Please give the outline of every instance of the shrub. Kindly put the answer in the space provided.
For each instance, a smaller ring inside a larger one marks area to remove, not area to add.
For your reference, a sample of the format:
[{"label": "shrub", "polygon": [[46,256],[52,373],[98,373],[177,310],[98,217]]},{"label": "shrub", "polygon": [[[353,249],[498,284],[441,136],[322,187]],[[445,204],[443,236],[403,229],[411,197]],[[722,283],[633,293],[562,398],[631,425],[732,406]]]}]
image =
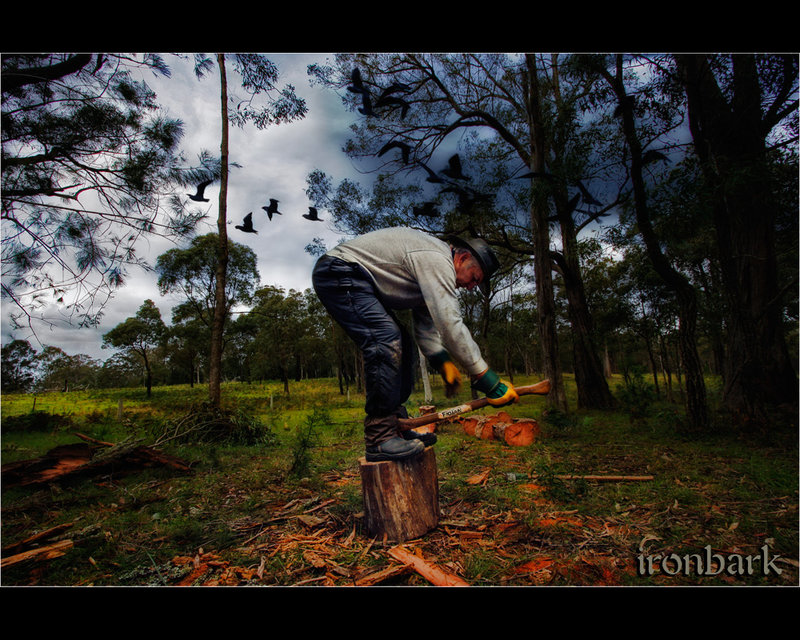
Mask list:
[{"label": "shrub", "polygon": [[642,424],[649,415],[653,404],[657,397],[653,386],[644,382],[643,374],[639,371],[635,371],[633,375],[626,379],[625,383],[617,386],[617,397],[623,410],[627,412],[632,423]]}]

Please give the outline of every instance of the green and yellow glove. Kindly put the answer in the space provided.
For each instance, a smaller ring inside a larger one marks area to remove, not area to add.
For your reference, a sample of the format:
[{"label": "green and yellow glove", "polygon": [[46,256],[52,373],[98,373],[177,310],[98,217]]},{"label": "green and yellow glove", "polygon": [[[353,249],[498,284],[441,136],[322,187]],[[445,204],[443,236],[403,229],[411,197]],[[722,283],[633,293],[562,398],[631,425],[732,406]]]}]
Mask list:
[{"label": "green and yellow glove", "polygon": [[498,374],[491,369],[488,369],[472,380],[472,388],[482,392],[486,395],[488,402],[492,405],[498,407],[504,406],[518,401],[519,397],[513,386],[509,383],[503,381],[499,378]]},{"label": "green and yellow glove", "polygon": [[456,394],[459,390],[461,386],[461,375],[446,350],[429,357],[428,360],[432,367],[439,371],[445,384],[445,391],[448,398]]}]

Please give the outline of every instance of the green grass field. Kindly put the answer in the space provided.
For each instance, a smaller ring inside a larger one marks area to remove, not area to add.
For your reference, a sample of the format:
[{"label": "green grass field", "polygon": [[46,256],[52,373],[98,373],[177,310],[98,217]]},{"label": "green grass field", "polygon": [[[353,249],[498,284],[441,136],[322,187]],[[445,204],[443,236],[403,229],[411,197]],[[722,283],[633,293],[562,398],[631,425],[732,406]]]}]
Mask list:
[{"label": "green grass field", "polygon": [[[61,556],[18,561],[2,569],[2,585],[352,585],[397,564],[387,552],[393,546],[364,533],[358,459],[363,455],[363,395],[341,395],[334,379],[291,381],[289,397],[277,381],[260,384],[228,383],[223,388],[224,404],[246,436],[225,440],[205,440],[198,429],[176,438],[191,410],[201,407],[208,393],[205,386],[158,387],[148,400],[142,388],[2,396],[2,464],[36,458],[57,445],[81,442],[75,432],[113,444],[132,440],[153,446],[193,465],[190,475],[155,466],[116,477],[112,474],[2,489],[2,541],[4,564],[17,543],[62,524],[63,532],[37,545],[66,544]],[[798,585],[798,466],[796,426],[756,437],[718,427],[713,435],[687,437],[682,430],[682,406],[652,399],[632,410],[584,411],[547,415],[544,397],[528,396],[506,411],[514,417],[535,417],[542,434],[531,446],[515,447],[466,435],[458,423],[438,424],[436,449],[441,515],[439,527],[405,546],[430,562],[476,586],[563,585]],[[652,475],[648,481],[604,482],[560,479],[562,475]],[[680,559],[703,553],[716,554],[717,563],[701,574]],[[393,573],[380,584],[429,585],[414,571]],[[469,399],[468,390],[449,401],[435,379],[433,404],[440,410]],[[412,416],[426,402],[418,390],[407,405]],[[576,407],[574,383],[568,378],[569,406]],[[516,377],[515,384],[531,384],[539,379]],[[741,569],[748,556],[752,572]],[[771,561],[762,571],[764,552]],[[472,415],[497,411],[483,408]]]}]

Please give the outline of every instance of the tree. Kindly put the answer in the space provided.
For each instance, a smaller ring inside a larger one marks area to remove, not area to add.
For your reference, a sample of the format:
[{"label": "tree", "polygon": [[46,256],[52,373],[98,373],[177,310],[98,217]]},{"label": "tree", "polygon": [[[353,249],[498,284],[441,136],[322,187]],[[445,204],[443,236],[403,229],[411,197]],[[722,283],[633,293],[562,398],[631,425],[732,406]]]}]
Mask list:
[{"label": "tree", "polygon": [[[211,340],[209,362],[209,400],[212,407],[218,407],[221,399],[223,336],[225,320],[226,277],[229,257],[229,247],[227,237],[227,190],[229,155],[228,132],[229,120],[238,126],[243,126],[248,122],[253,122],[257,128],[262,129],[272,124],[277,124],[304,117],[306,110],[305,102],[294,94],[294,87],[288,85],[278,93],[275,84],[278,77],[277,67],[263,56],[255,54],[239,54],[232,56],[235,70],[240,74],[243,88],[250,94],[250,98],[239,102],[231,114],[228,108],[229,97],[225,55],[221,53],[215,56],[220,75],[221,121],[220,155],[221,159],[221,183],[217,224],[219,243],[217,247],[214,314],[211,329]],[[201,78],[213,65],[213,61],[203,54],[195,54],[196,74]],[[262,107],[254,107],[254,99],[259,94],[267,94],[267,105]]]},{"label": "tree", "polygon": [[177,147],[183,134],[182,123],[163,114],[158,108],[155,94],[133,74],[145,70],[169,76],[169,69],[158,55],[129,56],[118,54],[61,54],[2,55],[2,254],[3,267],[2,298],[16,306],[13,323],[57,322],[49,311],[54,306],[60,309],[59,317],[77,318],[79,326],[96,324],[107,301],[123,283],[130,266],[148,267],[146,260],[136,253],[140,238],[155,235],[174,238],[190,234],[201,214],[184,208],[172,188],[196,177],[192,171],[178,171]]},{"label": "tree", "polygon": [[151,397],[152,380],[152,352],[162,343],[166,333],[166,327],[162,320],[160,312],[152,300],[147,299],[142,305],[134,316],[127,319],[103,335],[103,346],[111,346],[137,355],[141,360],[145,370],[146,396]]},{"label": "tree", "polygon": [[[678,77],[686,92],[692,138],[713,202],[713,216],[727,306],[728,349],[725,360],[723,403],[731,412],[761,425],[768,424],[767,408],[785,403],[796,408],[798,401],[798,379],[790,359],[782,326],[782,300],[797,287],[796,262],[793,279],[779,283],[776,247],[776,229],[780,208],[777,196],[781,189],[776,177],[773,158],[781,155],[781,149],[797,143],[798,79],[797,55],[766,55],[738,54],[730,56],[675,55]],[[791,216],[797,214],[796,191]],[[797,172],[796,151],[793,158],[795,177]]]},{"label": "tree", "polygon": [[59,389],[64,392],[77,388],[88,388],[96,383],[100,369],[100,363],[86,354],[69,355],[60,348],[50,345],[44,348],[41,353],[37,355],[37,363],[39,371],[36,385],[36,389]]},{"label": "tree", "polygon": [[26,392],[31,389],[35,380],[36,362],[37,351],[30,345],[28,341],[15,339],[2,347],[2,392]]},{"label": "tree", "polygon": [[284,393],[289,394],[289,379],[292,366],[298,366],[300,362],[302,342],[308,331],[308,316],[306,312],[304,296],[295,290],[290,290],[287,295],[281,287],[267,286],[255,291],[253,309],[239,320],[243,331],[249,332],[253,339],[250,346],[251,352],[251,368],[255,377],[266,378],[270,369],[277,370],[284,385]]},{"label": "tree", "polygon": [[[368,208],[345,206],[337,217],[382,226],[405,224],[430,231],[478,234],[516,260],[534,260],[544,374],[552,380],[549,403],[566,409],[566,400],[558,355],[558,340],[553,316],[554,312],[547,194],[535,189],[532,197],[515,202],[513,194],[504,199],[487,195],[495,191],[514,192],[509,179],[524,169],[543,173],[545,156],[544,121],[540,110],[539,75],[533,56],[407,54],[403,55],[338,55],[335,68],[316,65],[308,70],[317,80],[334,88],[342,88],[350,82],[353,65],[360,70],[364,85],[377,96],[390,87],[406,87],[402,98],[408,106],[407,110],[377,109],[379,117],[372,117],[367,109],[364,124],[353,125],[355,135],[345,148],[351,157],[377,157],[386,143],[400,141],[409,145],[408,161],[393,161],[392,177],[413,173],[424,177],[420,164],[435,172],[434,153],[442,147],[448,155],[454,152],[452,137],[461,132],[477,175],[467,170],[473,180],[464,198],[441,218],[425,219],[412,208],[426,197],[427,184],[396,183],[380,174]],[[346,91],[343,100],[354,110],[361,105],[361,96]],[[335,196],[351,195],[351,203],[360,194],[349,185],[349,194],[340,187]],[[444,204],[448,199],[441,190],[433,200]],[[403,195],[405,202],[398,204],[398,197],[384,197],[388,194]],[[457,178],[442,186],[459,186]],[[315,179],[315,187],[325,183]]]},{"label": "tree", "polygon": [[222,304],[219,303],[218,234],[211,233],[194,238],[186,248],[171,249],[157,257],[155,269],[158,274],[158,286],[161,294],[179,294],[185,301],[178,308],[178,318],[197,318],[206,328],[209,336],[213,336],[213,329],[219,313],[224,318],[221,349],[224,348],[224,328],[232,308],[237,304],[249,302],[259,278],[257,267],[257,257],[254,251],[248,247],[228,239],[226,244],[228,257],[223,285]]},{"label": "tree", "polygon": [[646,248],[648,257],[657,273],[677,298],[680,318],[679,327],[681,356],[686,372],[687,391],[686,396],[688,417],[692,427],[697,430],[705,430],[709,424],[706,390],[696,342],[697,302],[696,291],[688,278],[675,267],[664,253],[654,228],[644,173],[645,160],[643,144],[636,120],[636,99],[627,92],[625,61],[623,55],[616,55],[608,66],[604,59],[594,59],[594,69],[610,88],[617,102],[617,111],[630,160],[630,178],[633,197],[633,207],[639,232]]}]

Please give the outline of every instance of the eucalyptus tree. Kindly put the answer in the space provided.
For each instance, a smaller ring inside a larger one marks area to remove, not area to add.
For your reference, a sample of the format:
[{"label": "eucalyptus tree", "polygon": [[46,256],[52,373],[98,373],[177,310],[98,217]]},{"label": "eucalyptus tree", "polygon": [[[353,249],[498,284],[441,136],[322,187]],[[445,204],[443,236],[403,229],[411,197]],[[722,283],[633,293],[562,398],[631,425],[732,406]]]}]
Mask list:
[{"label": "eucalyptus tree", "polygon": [[220,349],[224,351],[224,330],[234,305],[250,303],[259,279],[256,254],[251,248],[227,239],[227,257],[226,270],[223,282],[223,295],[220,303],[218,259],[219,238],[217,234],[212,233],[195,237],[186,248],[173,248],[157,257],[155,268],[159,276],[158,281],[159,290],[162,295],[173,294],[183,299],[176,309],[176,317],[185,325],[184,336],[193,340],[205,338],[205,344],[212,340],[215,324],[220,315],[223,319]]},{"label": "eucalyptus tree", "polygon": [[637,59],[620,55],[610,56],[582,56],[582,70],[590,77],[596,77],[609,92],[614,105],[613,118],[617,119],[624,141],[621,160],[628,173],[631,197],[631,207],[635,215],[636,225],[654,269],[676,297],[679,308],[679,334],[681,357],[686,373],[686,402],[688,418],[692,428],[702,430],[708,427],[709,421],[706,389],[696,343],[697,301],[696,290],[687,276],[679,270],[663,249],[661,240],[654,227],[652,210],[653,206],[649,196],[646,169],[651,157],[661,157],[645,154],[649,151],[665,156],[654,146],[647,150],[648,143],[659,144],[670,131],[677,128],[682,120],[682,113],[676,101],[674,90],[670,85],[651,81],[646,73],[637,73]]},{"label": "eucalyptus tree", "polygon": [[[796,257],[798,90],[798,59],[796,54],[766,55],[743,54],[714,55],[675,55],[675,73],[685,91],[692,139],[712,200],[712,211],[727,307],[727,350],[724,369],[724,404],[730,411],[761,424],[768,423],[767,407],[788,404],[796,409],[798,401],[798,379],[788,351],[782,324],[787,299],[796,301],[797,280],[796,261],[789,276],[779,270],[776,233],[780,219],[787,214],[795,221],[793,253]],[[785,190],[775,166],[781,162],[791,165],[794,187],[791,199],[782,202],[779,195]]]},{"label": "eucalyptus tree", "polygon": [[[597,363],[590,322],[582,323],[586,296],[580,291],[579,265],[566,244],[567,257],[556,264],[550,241],[554,207],[562,213],[562,236],[571,244],[582,223],[566,224],[565,219],[576,214],[569,191],[576,191],[582,167],[569,152],[564,133],[578,124],[572,106],[575,96],[557,81],[557,61],[534,55],[427,55],[423,54],[367,55],[339,55],[332,65],[313,65],[308,72],[318,81],[342,92],[344,104],[365,116],[352,126],[353,134],[344,150],[378,175],[371,194],[346,179],[334,190],[328,177],[317,173],[309,177],[309,197],[330,194],[328,204],[347,233],[359,233],[382,226],[402,224],[438,233],[470,232],[484,237],[514,263],[533,259],[544,373],[552,382],[549,403],[566,409],[558,346],[552,276],[555,266],[567,272],[572,304],[584,306],[573,318],[581,339],[574,341],[586,358],[578,360],[582,391],[594,385],[600,392],[585,395],[587,405],[609,406],[611,398]],[[466,178],[441,181],[444,162],[459,147]],[[365,89],[374,98],[371,105],[365,100]],[[360,74],[360,84],[352,74],[355,68]],[[423,208],[423,202],[433,202],[434,208]],[[427,214],[441,207],[441,216]],[[516,178],[527,178],[527,189]],[[596,219],[598,212],[589,212],[587,218]],[[434,195],[430,183],[440,185]],[[560,137],[552,132],[560,125]],[[460,136],[460,147],[452,141]]]},{"label": "eucalyptus tree", "polygon": [[25,340],[16,339],[2,346],[2,376],[0,380],[3,392],[25,392],[32,389],[36,376],[37,351]]},{"label": "eucalyptus tree", "polygon": [[197,171],[180,169],[179,145],[184,125],[159,109],[156,95],[141,78],[146,71],[169,77],[170,70],[159,55],[91,54],[12,54],[2,56],[2,298],[13,306],[12,320],[16,325],[26,324],[35,332],[34,324],[76,323],[80,326],[96,325],[112,293],[125,283],[128,268],[150,266],[138,252],[139,240],[157,235],[174,239],[189,235],[202,214],[185,207],[174,189],[197,178]]},{"label": "eucalyptus tree", "polygon": [[145,383],[147,397],[151,397],[153,364],[153,352],[162,345],[167,333],[167,329],[161,317],[160,311],[153,301],[148,299],[144,301],[135,315],[128,318],[103,335],[103,347],[110,346],[138,356],[145,370]]},{"label": "eucalyptus tree", "polygon": [[[199,79],[214,67],[215,61],[219,72],[221,116],[220,157],[220,186],[217,224],[218,244],[216,254],[215,296],[214,313],[211,329],[211,339],[209,361],[209,401],[212,406],[219,406],[221,397],[223,335],[226,318],[225,311],[226,281],[229,258],[229,246],[227,236],[227,195],[229,160],[229,123],[241,127],[251,122],[259,129],[305,117],[307,110],[305,101],[297,96],[291,84],[279,89],[276,84],[279,75],[276,65],[260,54],[233,54],[229,56],[247,97],[241,100],[230,94],[225,53],[218,53],[215,60],[204,54],[195,54],[195,72]],[[229,109],[229,104],[235,104],[235,109]],[[264,104],[259,104],[260,98],[264,98]]]}]

